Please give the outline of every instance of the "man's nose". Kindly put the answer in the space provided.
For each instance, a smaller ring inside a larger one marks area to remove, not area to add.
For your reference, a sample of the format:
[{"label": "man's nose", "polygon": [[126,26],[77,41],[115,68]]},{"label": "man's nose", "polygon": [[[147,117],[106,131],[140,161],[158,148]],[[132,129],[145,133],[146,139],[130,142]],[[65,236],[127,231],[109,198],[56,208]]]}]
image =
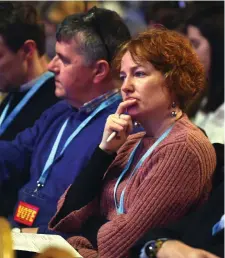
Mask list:
[{"label": "man's nose", "polygon": [[48,65],[48,70],[56,74],[57,73],[59,72],[59,69],[57,57],[56,56],[54,57],[53,58]]}]

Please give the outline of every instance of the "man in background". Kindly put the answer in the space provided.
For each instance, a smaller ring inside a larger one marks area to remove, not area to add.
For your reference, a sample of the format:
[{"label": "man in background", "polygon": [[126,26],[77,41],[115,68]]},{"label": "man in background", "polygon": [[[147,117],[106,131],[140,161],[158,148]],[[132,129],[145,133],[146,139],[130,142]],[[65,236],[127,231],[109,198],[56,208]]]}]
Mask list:
[{"label": "man in background", "polygon": [[54,73],[47,72],[47,62],[45,58],[45,37],[44,28],[39,22],[37,13],[34,7],[27,3],[11,2],[1,2],[0,5],[0,91],[4,93],[9,93],[0,106],[0,140],[13,140],[17,134],[26,128],[31,127],[44,111],[59,100],[55,95]]}]

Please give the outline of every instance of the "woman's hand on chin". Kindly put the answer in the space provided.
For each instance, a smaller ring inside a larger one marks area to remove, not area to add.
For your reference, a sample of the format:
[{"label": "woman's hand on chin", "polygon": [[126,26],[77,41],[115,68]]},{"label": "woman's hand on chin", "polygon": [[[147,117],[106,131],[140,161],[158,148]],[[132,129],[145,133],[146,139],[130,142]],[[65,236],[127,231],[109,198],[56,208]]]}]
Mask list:
[{"label": "woman's hand on chin", "polygon": [[122,146],[133,129],[133,124],[131,116],[123,113],[126,113],[126,109],[130,106],[136,103],[136,100],[127,100],[123,102],[118,106],[116,113],[109,116],[106,122],[102,140],[99,146],[102,150],[108,153],[112,153],[117,152],[118,149]]}]

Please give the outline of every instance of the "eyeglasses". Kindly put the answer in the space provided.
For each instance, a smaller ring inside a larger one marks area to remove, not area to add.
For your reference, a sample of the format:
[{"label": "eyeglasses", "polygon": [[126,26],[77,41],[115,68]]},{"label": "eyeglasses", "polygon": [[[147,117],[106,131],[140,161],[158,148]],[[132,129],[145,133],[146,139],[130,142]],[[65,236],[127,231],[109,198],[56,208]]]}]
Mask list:
[{"label": "eyeglasses", "polygon": [[102,37],[101,29],[100,31],[101,26],[98,20],[97,13],[97,9],[99,9],[95,6],[94,5],[82,18],[83,22],[86,23],[90,24],[93,29],[94,29],[96,33],[99,37],[105,48],[107,56],[107,60],[110,61],[111,61],[111,57],[109,49],[106,43],[105,42],[103,35]]}]

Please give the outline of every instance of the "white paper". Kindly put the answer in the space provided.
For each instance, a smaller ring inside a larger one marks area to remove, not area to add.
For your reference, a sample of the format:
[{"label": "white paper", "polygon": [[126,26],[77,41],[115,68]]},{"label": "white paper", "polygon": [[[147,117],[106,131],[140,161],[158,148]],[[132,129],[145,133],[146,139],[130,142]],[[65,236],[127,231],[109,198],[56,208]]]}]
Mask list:
[{"label": "white paper", "polygon": [[52,247],[56,247],[61,248],[68,251],[69,252],[74,256],[72,257],[82,257],[65,239],[58,235],[35,234],[29,233],[20,233],[12,232],[13,248],[15,250],[27,251],[32,252],[39,253],[43,252],[46,248]]}]

